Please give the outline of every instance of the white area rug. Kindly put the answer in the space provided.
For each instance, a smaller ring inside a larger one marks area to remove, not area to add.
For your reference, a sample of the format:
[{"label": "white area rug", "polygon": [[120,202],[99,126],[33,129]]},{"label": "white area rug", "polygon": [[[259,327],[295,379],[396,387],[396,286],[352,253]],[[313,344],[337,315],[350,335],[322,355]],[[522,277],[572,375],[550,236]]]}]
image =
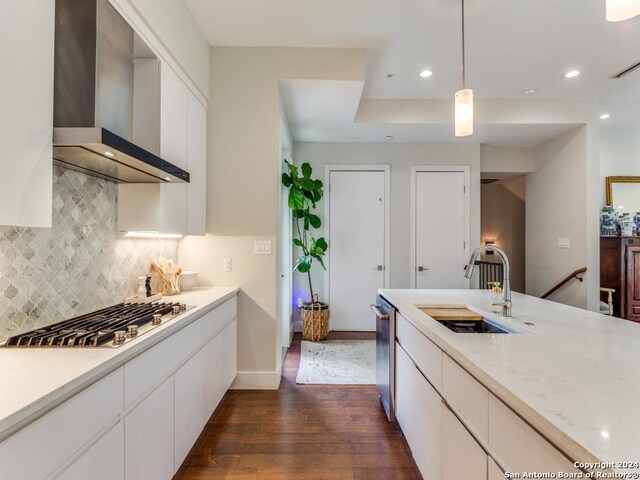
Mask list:
[{"label": "white area rug", "polygon": [[354,340],[352,341],[327,341],[318,343],[302,341],[300,363],[296,383],[301,384],[376,384],[376,344],[374,340]]}]

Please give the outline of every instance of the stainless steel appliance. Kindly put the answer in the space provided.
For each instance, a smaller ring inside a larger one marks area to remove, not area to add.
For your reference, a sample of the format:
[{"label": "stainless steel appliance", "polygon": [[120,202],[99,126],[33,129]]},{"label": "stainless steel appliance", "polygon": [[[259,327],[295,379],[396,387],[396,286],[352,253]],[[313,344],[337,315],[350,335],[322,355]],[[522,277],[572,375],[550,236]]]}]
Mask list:
[{"label": "stainless steel appliance", "polygon": [[157,303],[141,304],[124,303],[56,323],[11,337],[6,341],[3,347],[27,348],[32,347],[118,347],[171,320],[193,307],[178,303]]},{"label": "stainless steel appliance", "polygon": [[160,63],[157,57],[112,5],[108,0],[56,0],[55,33],[53,159],[57,164],[118,183],[189,183],[189,173],[160,157]]},{"label": "stainless steel appliance", "polygon": [[380,399],[388,419],[391,422],[395,421],[395,409],[394,405],[395,389],[395,308],[379,294],[376,298],[376,304],[371,306],[376,315],[376,383]]}]

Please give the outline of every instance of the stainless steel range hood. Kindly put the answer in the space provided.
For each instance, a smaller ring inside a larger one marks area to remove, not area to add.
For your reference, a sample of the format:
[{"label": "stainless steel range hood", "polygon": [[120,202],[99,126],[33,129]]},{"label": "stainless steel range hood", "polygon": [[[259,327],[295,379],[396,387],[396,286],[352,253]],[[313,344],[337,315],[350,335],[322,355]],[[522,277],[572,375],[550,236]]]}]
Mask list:
[{"label": "stainless steel range hood", "polygon": [[190,180],[188,172],[159,157],[160,143],[160,64],[157,58],[107,0],[56,0],[55,76],[54,87],[54,140],[53,157],[55,163],[118,183],[184,183]]}]

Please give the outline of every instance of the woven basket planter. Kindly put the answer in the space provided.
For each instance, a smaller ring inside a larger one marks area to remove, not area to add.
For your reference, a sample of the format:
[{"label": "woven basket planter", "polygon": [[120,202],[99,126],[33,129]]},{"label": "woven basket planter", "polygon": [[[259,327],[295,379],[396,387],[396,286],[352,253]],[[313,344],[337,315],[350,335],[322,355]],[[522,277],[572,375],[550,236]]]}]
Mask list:
[{"label": "woven basket planter", "polygon": [[313,303],[306,303],[300,308],[301,312],[302,320],[303,339],[309,341],[317,342],[326,340],[329,332],[329,319],[330,313],[328,304],[320,302]]}]

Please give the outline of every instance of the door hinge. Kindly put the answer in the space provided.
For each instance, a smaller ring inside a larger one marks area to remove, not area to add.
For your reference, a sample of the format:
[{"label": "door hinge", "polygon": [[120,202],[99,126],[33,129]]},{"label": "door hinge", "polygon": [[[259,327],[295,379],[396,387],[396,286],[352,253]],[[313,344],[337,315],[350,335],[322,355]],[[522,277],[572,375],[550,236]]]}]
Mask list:
[{"label": "door hinge", "polygon": [[463,241],[463,249],[466,250],[466,241]]},{"label": "door hinge", "polygon": [[466,193],[466,186],[463,186],[463,194]]}]

